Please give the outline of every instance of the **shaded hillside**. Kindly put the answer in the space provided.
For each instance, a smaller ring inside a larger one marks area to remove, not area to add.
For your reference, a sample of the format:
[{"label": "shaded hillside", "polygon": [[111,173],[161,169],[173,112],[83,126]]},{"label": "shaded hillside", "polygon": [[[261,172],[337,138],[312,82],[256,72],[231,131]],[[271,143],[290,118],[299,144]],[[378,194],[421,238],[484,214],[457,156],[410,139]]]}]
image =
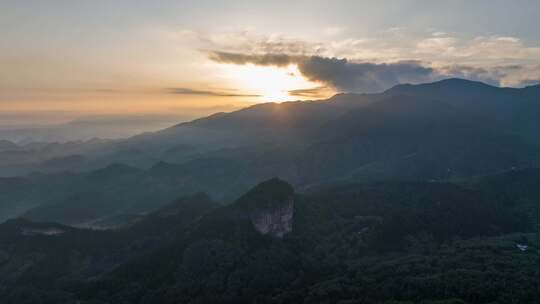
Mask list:
[{"label": "shaded hillside", "polygon": [[146,157],[162,158],[167,157],[169,161],[183,161],[197,156],[197,154],[227,148],[235,148],[264,143],[278,144],[282,143],[303,145],[311,143],[304,135],[314,133],[315,138],[319,129],[332,121],[339,121],[342,115],[355,110],[369,107],[380,101],[389,97],[408,96],[420,97],[425,100],[431,100],[446,104],[461,110],[469,116],[477,116],[483,123],[491,126],[495,122],[505,122],[505,128],[510,123],[518,124],[511,130],[523,135],[530,135],[528,127],[535,127],[531,119],[540,115],[538,90],[535,86],[522,89],[496,88],[482,83],[459,79],[451,79],[432,83],[417,85],[399,85],[381,94],[339,94],[325,101],[303,102],[265,103],[229,113],[221,113],[175,126],[161,131],[133,137],[116,145],[141,151]]},{"label": "shaded hillside", "polygon": [[525,214],[536,230],[540,229],[540,169],[533,168],[522,170],[514,170],[497,175],[488,177],[472,183],[473,186],[493,194],[500,198],[505,198],[515,201],[518,206],[521,213]]},{"label": "shaded hillside", "polygon": [[[0,163],[4,176],[27,173],[33,171],[51,172],[61,170],[88,170],[102,167],[114,162],[120,162],[141,167],[147,167],[159,161],[176,162],[180,163],[199,158],[210,153],[217,153],[224,149],[252,149],[260,145],[285,146],[295,149],[302,149],[318,139],[319,131],[327,125],[340,120],[342,116],[359,109],[370,108],[380,101],[389,97],[410,96],[434,101],[454,107],[471,116],[476,116],[485,127],[497,127],[501,133],[509,132],[536,144],[538,138],[536,130],[540,127],[540,95],[538,86],[533,86],[522,89],[500,88],[476,82],[459,79],[449,79],[433,83],[414,85],[399,85],[381,94],[339,94],[325,101],[270,103],[260,104],[229,113],[220,113],[178,125],[156,132],[146,133],[123,140],[109,141],[96,141],[17,147],[15,155],[11,149],[1,151],[2,157]],[[70,161],[74,157],[80,157],[75,161]]]},{"label": "shaded hillside", "polygon": [[426,180],[436,179],[441,180],[457,177],[464,177],[487,174],[516,168],[536,165],[540,156],[539,149],[518,136],[507,131],[499,125],[482,119],[459,108],[431,99],[402,95],[385,98],[360,110],[352,111],[340,118],[325,125],[317,135],[320,141],[308,148],[303,154],[301,171],[305,179],[317,180],[313,177],[343,180],[351,179],[370,180],[401,179]]},{"label": "shaded hillside", "polygon": [[537,142],[539,138],[536,131],[540,126],[538,119],[540,112],[540,85],[530,86],[522,89],[493,87],[480,82],[476,82],[460,79],[448,79],[437,82],[417,85],[399,85],[386,91],[385,95],[406,95],[436,99],[475,114],[486,119],[498,121],[504,123],[507,129],[526,137],[531,140]]},{"label": "shaded hillside", "polygon": [[[278,179],[271,179],[258,185],[227,206],[219,207],[203,194],[186,197],[140,218],[117,230],[97,231],[73,228],[53,223],[35,223],[24,220],[13,220],[0,225],[0,279],[0,295],[8,304],[38,298],[54,303],[234,303],[316,303],[361,299],[366,303],[385,303],[394,300],[407,301],[428,300],[454,303],[480,303],[503,302],[511,298],[527,301],[539,295],[533,287],[539,278],[536,271],[540,258],[536,251],[540,246],[540,236],[534,222],[523,213],[527,197],[534,197],[534,188],[526,187],[503,196],[497,182],[502,176],[493,176],[464,186],[435,182],[393,182],[323,186],[306,194],[296,193],[288,183]],[[515,185],[530,185],[538,179],[538,172],[517,172],[511,177]],[[530,250],[522,253],[515,244],[526,244]],[[531,286],[516,295],[517,286]],[[455,265],[468,265],[463,270]],[[261,226],[261,217],[268,226]]]},{"label": "shaded hillside", "polygon": [[[253,208],[265,210],[270,202],[279,201],[287,196],[289,189],[280,194],[281,183],[271,181],[256,187],[230,206],[220,208],[199,220],[175,244],[121,267],[84,290],[81,297],[96,299],[109,303],[123,301],[134,303],[167,303],[190,302],[213,303],[248,303],[255,300],[264,303],[318,303],[327,296],[328,301],[357,297],[361,294],[366,303],[377,303],[397,297],[406,300],[413,300],[425,293],[421,286],[411,286],[409,291],[396,289],[383,294],[377,291],[377,287],[400,285],[412,275],[427,277],[431,274],[452,275],[450,264],[429,264],[431,268],[416,268],[414,261],[441,261],[450,251],[455,253],[454,262],[464,263],[469,262],[473,268],[481,267],[474,256],[491,255],[498,260],[513,253],[512,237],[506,241],[487,241],[483,247],[476,247],[471,243],[452,239],[496,235],[529,229],[518,215],[513,215],[513,205],[507,201],[494,201],[481,192],[465,189],[451,184],[429,183],[385,183],[370,185],[351,185],[322,190],[305,196],[295,194],[292,230],[281,240],[258,233],[248,215]],[[453,298],[471,299],[472,295],[463,289],[447,294],[433,290],[428,298],[438,300]],[[331,287],[333,280],[368,280],[376,278],[380,281],[347,287]],[[402,277],[394,277],[387,265],[407,267]],[[491,299],[500,299],[509,295],[512,291],[506,287],[497,294],[491,295]],[[506,276],[517,276],[517,271],[492,277],[489,281],[494,283]],[[446,281],[435,281],[438,287],[459,283],[450,279]],[[521,262],[534,264],[540,262],[540,257],[523,260],[518,257]],[[512,266],[507,259],[503,264],[494,265],[498,270]],[[528,284],[537,277],[532,273],[522,278]],[[483,269],[472,280],[489,276]],[[487,286],[475,292],[487,296]],[[348,277],[350,271],[357,273],[364,272],[362,276]]]},{"label": "shaded hillside", "polygon": [[[54,167],[58,170],[72,170],[77,172],[26,177],[9,193],[0,195],[0,207],[11,216],[21,214],[32,207],[28,216],[34,219],[76,224],[87,224],[113,216],[132,216],[155,209],[176,197],[202,191],[221,202],[231,201],[261,181],[277,176],[302,189],[330,182],[401,180],[415,181],[464,179],[539,165],[540,153],[536,136],[540,119],[536,87],[521,89],[499,88],[464,80],[452,79],[429,84],[397,86],[381,94],[339,94],[325,101],[273,103],[255,105],[235,112],[217,114],[156,132],[143,134],[128,139],[91,145],[73,145],[69,155],[41,162],[37,169]],[[134,167],[124,172],[120,166]]]},{"label": "shaded hillside", "polygon": [[[213,188],[215,194],[220,190],[219,186],[211,181],[205,184],[193,174],[193,170],[189,167],[163,163],[159,163],[147,170],[143,170],[120,164],[113,164],[107,167],[90,172],[69,177],[69,183],[50,183],[45,180],[28,181],[28,187],[22,187],[22,191],[15,191],[9,195],[14,198],[24,199],[24,190],[37,184],[43,187],[30,194],[28,199],[37,203],[41,200],[41,204],[25,212],[24,216],[30,219],[38,221],[52,221],[70,224],[93,226],[94,221],[122,215],[134,215],[156,210],[167,204],[179,196],[193,194],[201,191],[205,188]],[[60,194],[53,197],[54,192]],[[199,171],[200,175],[204,171]]]},{"label": "shaded hillside", "polygon": [[204,194],[182,198],[128,226],[117,230],[100,231],[76,228],[54,223],[41,223],[20,219],[10,220],[0,225],[0,293],[4,293],[14,286],[18,286],[15,290],[38,288],[44,299],[52,297],[51,303],[59,303],[70,298],[68,291],[72,290],[77,284],[98,277],[130,259],[142,255],[167,244],[179,236],[195,220],[213,209],[217,205]]}]

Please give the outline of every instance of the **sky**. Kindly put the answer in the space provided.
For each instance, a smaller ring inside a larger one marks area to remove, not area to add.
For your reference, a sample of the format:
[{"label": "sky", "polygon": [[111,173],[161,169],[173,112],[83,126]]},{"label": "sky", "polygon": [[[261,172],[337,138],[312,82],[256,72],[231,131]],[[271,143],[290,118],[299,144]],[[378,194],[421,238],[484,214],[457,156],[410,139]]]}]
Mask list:
[{"label": "sky", "polygon": [[540,36],[538,32],[540,2],[531,0],[423,1],[418,0],[374,1],[278,1],[205,0],[193,1],[124,1],[0,0],[0,125],[58,123],[86,117],[108,116],[195,117],[218,111],[229,111],[255,103],[326,98],[338,92],[372,93],[382,91],[400,83],[419,83],[454,77],[481,81],[498,86],[522,87],[540,83]]}]

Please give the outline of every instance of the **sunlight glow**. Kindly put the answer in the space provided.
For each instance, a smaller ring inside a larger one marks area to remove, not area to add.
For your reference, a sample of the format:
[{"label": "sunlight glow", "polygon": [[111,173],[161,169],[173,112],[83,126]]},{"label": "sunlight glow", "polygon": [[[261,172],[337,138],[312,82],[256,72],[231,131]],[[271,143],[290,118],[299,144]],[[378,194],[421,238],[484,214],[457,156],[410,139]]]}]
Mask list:
[{"label": "sunlight glow", "polygon": [[293,100],[309,99],[308,98],[299,96],[291,96],[288,91],[313,88],[321,85],[320,84],[309,81],[302,76],[295,64],[284,68],[272,67],[265,67],[248,64],[249,65],[221,65],[224,69],[224,76],[232,81],[243,91],[255,94],[260,95],[259,100],[267,102],[275,102]]}]

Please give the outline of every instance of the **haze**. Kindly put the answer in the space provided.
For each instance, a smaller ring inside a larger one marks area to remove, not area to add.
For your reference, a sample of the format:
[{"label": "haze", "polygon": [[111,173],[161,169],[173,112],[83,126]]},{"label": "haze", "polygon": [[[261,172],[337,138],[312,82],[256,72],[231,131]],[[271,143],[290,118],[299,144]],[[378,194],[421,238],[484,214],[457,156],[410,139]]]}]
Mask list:
[{"label": "haze", "polygon": [[[4,128],[25,128],[36,125],[65,123],[74,120],[96,118],[114,120],[120,117],[136,120],[143,116],[145,123],[136,131],[160,129],[164,126],[221,111],[231,111],[254,103],[327,98],[338,92],[372,93],[382,91],[400,83],[420,83],[455,77],[478,80],[497,86],[522,87],[540,82],[540,37],[535,33],[540,13],[540,4],[536,1],[519,1],[519,5],[509,1],[454,1],[450,2],[416,1],[378,1],[376,6],[368,1],[268,1],[254,6],[251,1],[164,1],[154,2],[130,1],[1,1],[0,6],[0,22],[2,37],[0,48],[0,125]],[[132,135],[129,131],[120,135]]]}]

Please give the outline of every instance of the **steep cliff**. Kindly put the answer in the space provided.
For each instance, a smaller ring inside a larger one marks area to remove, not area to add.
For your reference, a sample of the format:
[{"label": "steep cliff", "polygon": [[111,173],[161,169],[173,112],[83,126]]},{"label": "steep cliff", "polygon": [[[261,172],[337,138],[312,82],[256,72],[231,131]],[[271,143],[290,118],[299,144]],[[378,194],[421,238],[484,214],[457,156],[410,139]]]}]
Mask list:
[{"label": "steep cliff", "polygon": [[294,200],[291,196],[284,201],[276,203],[275,207],[257,209],[250,214],[250,218],[256,230],[262,234],[268,234],[274,237],[282,238],[286,234],[292,231],[294,211]]},{"label": "steep cliff", "polygon": [[256,230],[262,234],[280,238],[292,231],[294,216],[294,189],[286,182],[275,178],[264,182],[258,185],[244,195],[236,202],[236,206],[242,209],[242,212],[247,215]]}]

